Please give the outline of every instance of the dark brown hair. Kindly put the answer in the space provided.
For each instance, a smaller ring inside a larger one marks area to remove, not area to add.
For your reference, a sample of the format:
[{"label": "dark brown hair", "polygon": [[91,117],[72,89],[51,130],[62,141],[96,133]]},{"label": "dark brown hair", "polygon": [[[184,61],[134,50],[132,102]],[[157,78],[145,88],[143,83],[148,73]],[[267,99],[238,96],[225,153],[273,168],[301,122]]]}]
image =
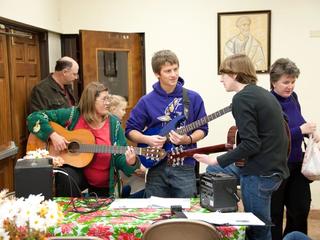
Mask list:
[{"label": "dark brown hair", "polygon": [[226,58],[220,65],[219,72],[221,75],[222,73],[229,74],[236,74],[236,80],[241,83],[244,84],[256,84],[257,80],[256,71],[254,66],[252,62],[248,56],[244,54],[236,54]]},{"label": "dark brown hair", "polygon": [[273,83],[277,82],[281,77],[281,76],[286,75],[296,78],[298,78],[300,73],[300,71],[299,69],[294,62],[287,58],[279,58],[279,59],[275,61],[272,65],[270,69],[270,88],[273,89]]}]

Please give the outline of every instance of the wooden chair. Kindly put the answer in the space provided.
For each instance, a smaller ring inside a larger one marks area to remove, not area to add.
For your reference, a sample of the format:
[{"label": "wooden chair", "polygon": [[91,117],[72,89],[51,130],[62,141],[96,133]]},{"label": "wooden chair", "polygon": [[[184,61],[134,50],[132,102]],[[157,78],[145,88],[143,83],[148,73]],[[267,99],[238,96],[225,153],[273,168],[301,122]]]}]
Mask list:
[{"label": "wooden chair", "polygon": [[145,232],[142,239],[145,240],[204,240],[213,240],[222,238],[222,234],[213,226],[203,221],[192,220],[184,219],[170,219],[166,220],[159,221],[151,225]]}]

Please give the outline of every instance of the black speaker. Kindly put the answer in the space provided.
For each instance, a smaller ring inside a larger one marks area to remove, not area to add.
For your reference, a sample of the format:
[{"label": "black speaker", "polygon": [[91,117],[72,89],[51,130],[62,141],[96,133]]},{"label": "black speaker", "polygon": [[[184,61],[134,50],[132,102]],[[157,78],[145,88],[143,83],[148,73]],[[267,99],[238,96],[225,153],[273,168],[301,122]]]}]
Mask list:
[{"label": "black speaker", "polygon": [[237,193],[237,178],[232,175],[221,173],[205,173],[200,176],[200,205],[205,208],[211,211],[232,212],[238,210],[237,203],[239,200]]},{"label": "black speaker", "polygon": [[16,197],[23,197],[27,198],[31,194],[41,194],[47,199],[52,199],[53,193],[53,173],[52,158],[42,158],[40,159],[19,159],[16,164],[14,171],[15,189],[15,193]]}]

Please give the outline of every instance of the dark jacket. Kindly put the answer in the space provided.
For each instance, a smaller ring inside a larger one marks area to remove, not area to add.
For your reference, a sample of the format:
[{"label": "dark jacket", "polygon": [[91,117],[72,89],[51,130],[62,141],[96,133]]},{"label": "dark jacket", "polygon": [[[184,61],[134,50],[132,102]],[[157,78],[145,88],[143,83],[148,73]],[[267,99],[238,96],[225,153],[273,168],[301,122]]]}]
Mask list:
[{"label": "dark jacket", "polygon": [[232,113],[235,119],[241,141],[236,148],[223,155],[216,157],[220,166],[224,167],[240,159],[246,159],[246,165],[241,170],[241,175],[271,175],[277,172],[282,178],[286,178],[290,175],[287,165],[287,159],[288,145],[289,141],[286,132],[284,119],[281,107],[279,103],[271,93],[261,87],[254,85],[247,85],[233,97],[232,106]]},{"label": "dark jacket", "polygon": [[[30,104],[29,111],[30,113],[35,111],[44,110],[49,110],[63,108],[71,107],[67,97],[56,81],[52,77],[52,73],[48,77],[40,81],[32,90],[30,97]],[[73,94],[73,91],[71,85],[66,85],[64,86],[70,97],[71,102],[75,105],[77,104],[77,100]]]}]

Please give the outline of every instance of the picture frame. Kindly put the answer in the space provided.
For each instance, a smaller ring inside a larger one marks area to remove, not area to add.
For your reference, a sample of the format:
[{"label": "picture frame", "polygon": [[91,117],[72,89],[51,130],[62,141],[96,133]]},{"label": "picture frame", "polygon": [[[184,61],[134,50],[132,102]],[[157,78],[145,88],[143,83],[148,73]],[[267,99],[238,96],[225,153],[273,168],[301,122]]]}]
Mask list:
[{"label": "picture frame", "polygon": [[228,12],[219,12],[217,16],[218,18],[218,35],[217,33],[218,41],[218,73],[219,71],[219,67],[222,61],[227,57],[234,54],[243,53],[249,56],[255,66],[257,73],[268,73],[270,66],[270,56],[271,10],[263,10],[259,11]]},{"label": "picture frame", "polygon": [[117,65],[116,52],[112,51],[105,51],[104,54],[104,75],[107,77],[117,77]]}]

